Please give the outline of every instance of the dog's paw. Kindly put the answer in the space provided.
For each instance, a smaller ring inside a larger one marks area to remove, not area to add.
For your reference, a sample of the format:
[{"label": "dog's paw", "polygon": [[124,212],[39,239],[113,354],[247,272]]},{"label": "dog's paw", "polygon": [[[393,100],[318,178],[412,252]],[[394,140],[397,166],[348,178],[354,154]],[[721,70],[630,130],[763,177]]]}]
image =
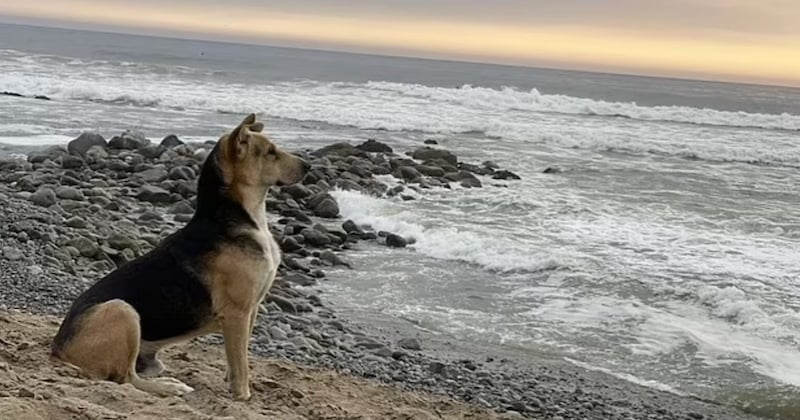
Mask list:
[{"label": "dog's paw", "polygon": [[181,396],[189,393],[194,391],[194,389],[181,381],[174,378],[166,377],[153,378],[152,381],[159,383],[160,392],[159,393],[165,396]]},{"label": "dog's paw", "polygon": [[230,388],[230,392],[232,393],[234,400],[241,401],[246,401],[251,398],[251,394],[249,386],[245,385],[240,387],[234,386],[236,385],[231,384]]}]

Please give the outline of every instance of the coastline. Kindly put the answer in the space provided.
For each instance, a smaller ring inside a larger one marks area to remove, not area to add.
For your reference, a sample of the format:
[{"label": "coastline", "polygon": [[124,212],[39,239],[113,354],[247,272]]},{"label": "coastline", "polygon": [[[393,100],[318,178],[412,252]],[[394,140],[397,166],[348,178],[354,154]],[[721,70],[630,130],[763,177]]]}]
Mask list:
[{"label": "coastline", "polygon": [[[393,175],[410,188],[442,187],[455,183],[478,188],[498,171],[485,165],[459,162],[455,154],[421,145],[411,153],[413,160],[376,141],[358,145],[334,144],[307,154],[313,165],[313,177],[301,187],[285,187],[271,194],[267,202],[272,230],[285,252],[281,276],[260,318],[250,350],[256,354],[369,379],[370,383],[384,382],[401,389],[453,398],[512,417],[540,418],[749,419],[753,417],[731,408],[634,384],[604,373],[587,370],[548,356],[499,346],[484,346],[421,330],[408,322],[326,306],[321,298],[293,285],[312,286],[328,267],[346,263],[347,249],[363,241],[377,242],[382,246],[405,246],[405,239],[351,225],[337,218],[338,206],[328,192],[331,188],[354,189],[375,195],[402,194],[373,179],[373,175]],[[71,154],[57,147],[15,147],[5,150],[29,155],[27,161],[0,157],[0,205],[11,210],[0,216],[0,285],[13,291],[0,298],[0,313],[15,309],[34,314],[62,315],[71,298],[116,265],[144,252],[166,234],[180,227],[191,214],[195,168],[202,161],[204,144],[155,145],[131,131],[116,143],[121,148],[96,146]],[[191,345],[220,343],[219,337],[211,336]],[[324,228],[340,224],[341,229]]]}]

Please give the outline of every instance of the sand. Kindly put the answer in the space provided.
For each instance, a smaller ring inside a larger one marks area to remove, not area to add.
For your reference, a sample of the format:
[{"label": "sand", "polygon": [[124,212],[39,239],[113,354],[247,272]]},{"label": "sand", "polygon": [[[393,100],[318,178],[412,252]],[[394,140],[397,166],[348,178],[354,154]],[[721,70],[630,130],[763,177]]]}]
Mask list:
[{"label": "sand", "polygon": [[58,318],[11,312],[0,314],[0,420],[121,419],[161,420],[174,419],[284,419],[496,419],[501,417],[485,410],[449,400],[395,389],[386,386],[328,371],[303,367],[284,361],[251,357],[253,396],[249,402],[231,401],[224,378],[225,365],[222,347],[195,341],[179,345],[165,351],[162,358],[167,368],[166,375],[176,377],[193,387],[195,391],[183,397],[162,398],[142,392],[129,385],[88,379],[77,369],[49,358],[49,345],[58,325]]}]

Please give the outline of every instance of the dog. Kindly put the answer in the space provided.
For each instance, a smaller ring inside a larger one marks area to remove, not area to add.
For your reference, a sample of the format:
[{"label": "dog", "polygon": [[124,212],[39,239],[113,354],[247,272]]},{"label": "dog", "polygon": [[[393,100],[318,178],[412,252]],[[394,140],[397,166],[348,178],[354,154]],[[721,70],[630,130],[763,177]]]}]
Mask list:
[{"label": "dog", "polygon": [[280,251],[267,226],[265,202],[268,188],[302,181],[309,165],[300,158],[278,148],[261,132],[264,126],[251,113],[230,133],[221,137],[205,160],[199,177],[196,210],[190,221],[148,253],[118,268],[94,284],[73,302],[54,339],[51,353],[54,358],[79,367],[90,377],[131,384],[138,389],[163,396],[182,395],[194,389],[177,379],[165,377],[145,378],[160,374],[165,368],[156,355],[163,347],[210,333],[223,334],[228,371],[226,377],[234,400],[250,399],[248,346],[260,304],[274,281],[281,257]]}]

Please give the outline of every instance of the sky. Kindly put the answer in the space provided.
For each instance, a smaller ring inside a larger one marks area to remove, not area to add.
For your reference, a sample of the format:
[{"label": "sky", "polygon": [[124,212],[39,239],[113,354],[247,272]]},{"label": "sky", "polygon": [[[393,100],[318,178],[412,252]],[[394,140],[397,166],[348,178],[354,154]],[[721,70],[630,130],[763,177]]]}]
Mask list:
[{"label": "sky", "polygon": [[36,0],[32,1],[0,0],[0,16],[11,22],[42,23],[70,27],[326,49],[572,69],[792,85],[800,87],[800,0],[349,0]]}]

